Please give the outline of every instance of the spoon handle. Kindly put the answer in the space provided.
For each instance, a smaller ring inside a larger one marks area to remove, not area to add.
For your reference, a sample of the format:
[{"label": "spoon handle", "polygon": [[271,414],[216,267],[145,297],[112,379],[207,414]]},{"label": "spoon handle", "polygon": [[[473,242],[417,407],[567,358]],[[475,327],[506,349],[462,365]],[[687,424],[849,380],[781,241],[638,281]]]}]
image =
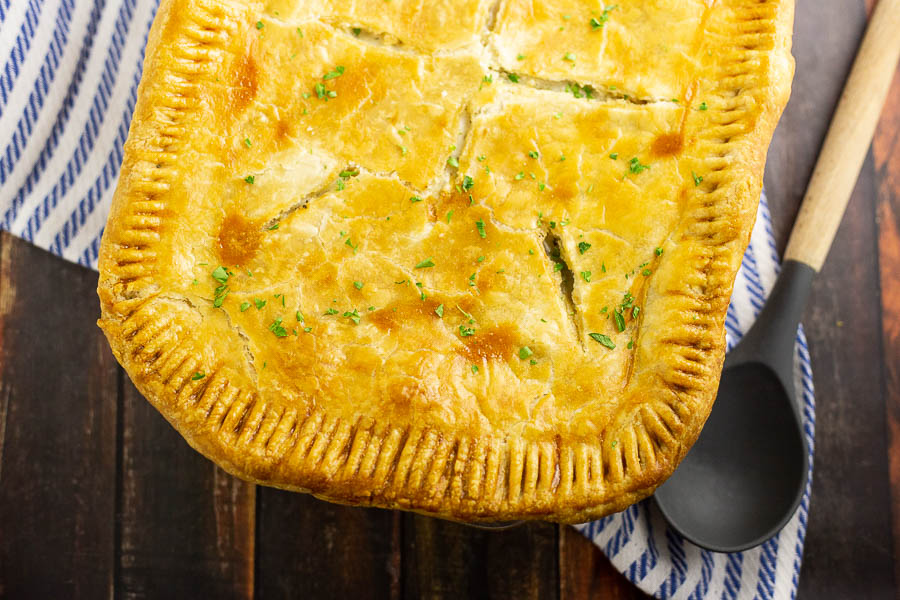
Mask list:
[{"label": "spoon handle", "polygon": [[830,126],[785,252],[785,259],[804,263],[819,271],[826,257],[846,208],[880,116],[900,55],[900,0],[879,0],[870,21]]}]

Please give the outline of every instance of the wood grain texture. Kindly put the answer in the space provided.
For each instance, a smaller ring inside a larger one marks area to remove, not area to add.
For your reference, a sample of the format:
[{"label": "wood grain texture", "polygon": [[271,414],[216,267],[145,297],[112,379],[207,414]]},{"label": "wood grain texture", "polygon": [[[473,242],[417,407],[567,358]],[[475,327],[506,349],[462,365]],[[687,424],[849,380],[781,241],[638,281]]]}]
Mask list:
[{"label": "wood grain texture", "polygon": [[400,594],[400,531],[402,515],[386,510],[350,507],[327,503],[307,495],[260,487],[258,491],[257,518],[257,536],[256,597],[261,599],[278,598],[398,598]]},{"label": "wood grain texture", "polygon": [[481,598],[520,600],[559,598],[557,526],[545,523],[528,523],[504,531],[486,531],[451,522],[415,515],[408,515],[404,520],[404,598],[424,598],[442,599]]},{"label": "wood grain texture", "polygon": [[[94,322],[97,316],[96,275],[0,233],[0,598],[198,597],[275,598],[561,598],[566,600],[646,598],[613,569],[603,554],[571,528],[536,523],[508,532],[488,532],[414,515],[331,505],[310,497],[251,486],[233,479],[194,452],[137,393],[116,366]],[[896,598],[900,571],[900,353],[900,80],[895,79],[884,115],[834,247],[816,285],[805,320],[813,357],[818,407],[814,488],[799,599]],[[797,70],[793,96],[772,145],[766,179],[779,249],[784,246],[873,0],[798,0],[794,42]]]},{"label": "wood grain texture", "polygon": [[839,103],[833,116],[785,252],[785,260],[795,260],[807,264],[819,272],[831,246],[834,235],[841,221],[869,147],[900,56],[900,0],[880,0],[870,18],[851,71],[843,87]]},{"label": "wood grain texture", "polygon": [[194,597],[199,589],[210,598],[250,598],[253,594],[255,503],[255,486],[231,477],[192,449],[123,376],[120,435],[121,455],[118,507],[119,520],[116,595],[125,598]]},{"label": "wood grain texture", "polygon": [[[875,172],[870,158],[863,166],[859,181],[825,267],[817,280],[804,320],[812,357],[817,406],[816,451],[808,534],[800,583],[800,598],[858,598],[863,591],[867,598],[894,598],[896,593],[894,578],[882,383],[883,368],[875,218]],[[783,248],[814,161],[865,25],[866,8],[861,0],[853,2],[798,0],[794,44],[797,66],[793,94],[770,151],[766,179],[779,249]]]},{"label": "wood grain texture", "polygon": [[559,537],[560,600],[576,600],[592,598],[602,598],[606,600],[640,600],[650,598],[633,585],[620,573],[614,569],[608,560],[596,546],[571,527],[560,526]]},{"label": "wood grain texture", "polygon": [[108,595],[113,579],[117,367],[107,345],[94,324],[99,311],[94,290],[96,275],[78,266],[67,264],[4,233],[0,234],[0,434],[0,598],[96,598]]},{"label": "wood grain texture", "polygon": [[[894,557],[900,548],[900,74],[896,74],[881,119],[880,125],[873,140],[872,150],[877,186],[877,218],[879,233],[879,258],[883,329],[882,354],[885,358],[884,365],[884,392],[889,448],[889,466],[893,523]],[[894,560],[895,586],[900,582],[900,560]],[[870,10],[874,0],[867,0]]]}]

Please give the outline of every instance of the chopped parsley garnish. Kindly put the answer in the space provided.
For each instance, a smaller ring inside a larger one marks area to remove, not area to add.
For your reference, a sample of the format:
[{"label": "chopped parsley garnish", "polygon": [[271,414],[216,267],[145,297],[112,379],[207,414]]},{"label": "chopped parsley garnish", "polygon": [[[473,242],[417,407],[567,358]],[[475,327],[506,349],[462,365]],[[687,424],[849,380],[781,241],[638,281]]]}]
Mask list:
[{"label": "chopped parsley garnish", "polygon": [[222,284],[226,283],[229,277],[229,272],[222,266],[218,266],[211,274],[212,278]]},{"label": "chopped parsley garnish", "polygon": [[459,325],[459,333],[461,337],[468,337],[474,335],[476,329],[469,327],[464,326],[466,325]]},{"label": "chopped parsley garnish", "polygon": [[609,158],[613,160],[617,160],[618,157],[618,153],[610,153],[609,156]]},{"label": "chopped parsley garnish", "polygon": [[656,256],[661,256],[663,253],[663,248],[661,247],[657,247],[654,252]]},{"label": "chopped parsley garnish", "polygon": [[581,271],[580,274],[582,278],[585,282],[590,282],[592,274],[591,271]]},{"label": "chopped parsley garnish", "polygon": [[192,375],[191,379],[192,381],[196,381],[202,379],[206,376],[205,373],[200,372],[196,372]]},{"label": "chopped parsley garnish", "polygon": [[274,223],[274,224],[267,228],[267,230],[271,231],[276,230],[279,228],[279,223]]},{"label": "chopped parsley garnish", "polygon": [[473,178],[466,174],[463,179],[462,188],[463,190],[468,191],[474,186],[474,182]]},{"label": "chopped parsley garnish", "polygon": [[255,180],[255,176],[251,175],[249,175],[244,178],[244,181],[249,184],[254,184]]},{"label": "chopped parsley garnish", "polygon": [[358,325],[360,321],[360,316],[357,309],[354,309],[352,312],[348,311],[344,312],[342,316],[348,318],[356,324]]},{"label": "chopped parsley garnish", "polygon": [[435,266],[434,260],[430,257],[415,265],[416,269],[426,268],[430,268]]},{"label": "chopped parsley garnish", "polygon": [[648,268],[646,268],[642,270],[641,274],[646,277],[646,276],[650,276],[652,273],[652,271]]},{"label": "chopped parsley garnish", "polygon": [[646,170],[650,169],[650,165],[641,164],[640,160],[636,156],[629,161],[629,169],[631,173],[635,174],[639,174]]},{"label": "chopped parsley garnish", "polygon": [[700,111],[704,111],[708,110],[708,106],[706,102],[704,101],[703,103],[702,101],[698,108]]},{"label": "chopped parsley garnish", "polygon": [[267,301],[262,299],[254,298],[254,303],[257,310],[261,310],[266,305]]},{"label": "chopped parsley garnish", "polygon": [[508,73],[507,76],[510,81],[514,83],[518,83],[520,79],[518,75],[512,73]]},{"label": "chopped parsley garnish", "polygon": [[581,86],[576,83],[568,83],[565,88],[566,92],[572,93],[575,98],[580,98],[584,97],[591,99],[595,91],[593,87],[589,85]]},{"label": "chopped parsley garnish", "polygon": [[245,138],[244,140],[244,144],[249,148],[252,144],[250,139],[249,138]]},{"label": "chopped parsley garnish", "polygon": [[444,313],[444,308],[443,304],[438,305],[434,310],[435,314],[439,317],[442,318]]},{"label": "chopped parsley garnish", "polygon": [[446,220],[448,224],[450,223],[453,215],[453,210],[450,210],[446,215]]},{"label": "chopped parsley garnish", "polygon": [[249,309],[251,305],[250,303],[245,301],[241,303],[240,308],[240,312],[244,312],[248,309]]},{"label": "chopped parsley garnish", "polygon": [[703,182],[703,177],[698,175],[692,171],[691,173],[695,186],[695,187],[701,185],[699,184]]},{"label": "chopped parsley garnish", "polygon": [[473,374],[478,374],[479,370],[479,368],[478,366],[473,364],[472,366],[471,364],[471,369]]},{"label": "chopped parsley garnish", "polygon": [[295,312],[295,317],[298,322],[304,322],[304,317],[302,313],[299,310]]},{"label": "chopped parsley garnish", "polygon": [[332,307],[331,307],[329,308],[328,308],[324,314],[324,315],[328,316],[329,315],[334,315],[339,313],[340,312]]},{"label": "chopped parsley garnish", "polygon": [[518,172],[514,177],[515,180],[522,180],[525,176],[524,172]]},{"label": "chopped parsley garnish", "polygon": [[618,331],[621,332],[625,331],[625,323],[623,314],[617,308],[613,313],[614,320]]},{"label": "chopped parsley garnish", "polygon": [[530,158],[537,159],[540,157],[539,152],[534,150],[532,150],[528,152],[528,155]]},{"label": "chopped parsley garnish", "polygon": [[578,248],[579,252],[582,256],[584,254],[588,251],[587,250],[591,248],[591,244],[583,241],[578,243]]},{"label": "chopped parsley garnish", "polygon": [[263,29],[264,25],[265,24],[261,21],[257,21],[256,25],[255,25],[257,30],[259,30]]},{"label": "chopped parsley garnish", "polygon": [[607,348],[611,349],[615,349],[616,346],[612,339],[606,335],[598,333],[589,333],[589,336],[594,340]]},{"label": "chopped parsley garnish", "polygon": [[281,325],[282,319],[281,317],[275,319],[268,329],[272,332],[278,337],[286,337],[288,334],[287,330]]},{"label": "chopped parsley garnish", "polygon": [[359,35],[361,32],[361,28],[355,27],[353,28],[351,28],[351,30],[354,36],[359,36]]},{"label": "chopped parsley garnish", "polygon": [[457,158],[453,156],[450,156],[446,161],[448,165],[454,168],[459,168],[459,163]]},{"label": "chopped parsley garnish", "polygon": [[480,237],[483,239],[487,237],[486,236],[485,223],[480,218],[475,224]]},{"label": "chopped parsley garnish", "polygon": [[339,77],[344,74],[345,70],[345,66],[337,66],[334,70],[326,74],[322,77],[323,81],[327,81]]},{"label": "chopped parsley garnish", "polygon": [[422,200],[423,199],[417,196],[411,196],[410,198],[410,202],[415,203],[421,202]]},{"label": "chopped parsley garnish", "polygon": [[605,7],[599,18],[600,19],[592,17],[590,21],[590,24],[593,30],[597,30],[602,29],[609,18],[610,12],[616,9],[619,5],[613,5]]},{"label": "chopped parsley garnish", "polygon": [[563,57],[563,61],[564,60],[571,62],[575,62],[576,58],[575,54],[571,52],[567,52]]},{"label": "chopped parsley garnish", "polygon": [[524,346],[519,349],[518,354],[519,358],[523,360],[527,359],[533,355],[533,352],[528,346]]},{"label": "chopped parsley garnish", "polygon": [[355,281],[354,280],[353,285],[357,290],[361,290],[363,288],[364,284],[364,283],[359,281]]}]

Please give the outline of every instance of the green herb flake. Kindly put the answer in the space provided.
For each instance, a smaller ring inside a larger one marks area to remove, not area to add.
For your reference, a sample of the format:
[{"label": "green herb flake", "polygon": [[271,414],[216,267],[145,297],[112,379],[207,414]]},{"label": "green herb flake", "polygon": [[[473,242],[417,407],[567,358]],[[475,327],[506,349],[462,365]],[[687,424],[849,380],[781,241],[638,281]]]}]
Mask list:
[{"label": "green herb flake", "polygon": [[486,238],[486,236],[485,223],[480,218],[475,224],[479,235],[482,239]]},{"label": "green herb flake", "polygon": [[591,244],[583,241],[578,243],[578,249],[580,254],[583,255],[591,248]]},{"label": "green herb flake", "polygon": [[516,74],[512,73],[508,73],[507,76],[509,80],[510,81],[514,83],[519,83],[520,77]]},{"label": "green herb flake", "polygon": [[530,158],[537,159],[540,157],[539,152],[534,150],[532,150],[528,152],[528,155]]},{"label": "green herb flake", "polygon": [[344,312],[342,316],[348,318],[352,321],[357,325],[359,324],[360,320],[360,316],[357,309],[352,310],[354,311],[348,311]]},{"label": "green herb flake", "polygon": [[611,349],[615,349],[616,346],[612,339],[606,335],[599,333],[588,333],[591,338],[605,347]]},{"label": "green herb flake", "polygon": [[211,277],[217,281],[222,284],[226,283],[230,275],[228,271],[223,266],[219,266],[211,273]]},{"label": "green herb flake", "polygon": [[443,318],[444,310],[444,308],[443,304],[439,304],[434,310],[435,314],[440,318]]},{"label": "green herb flake", "polygon": [[354,36],[359,36],[359,35],[361,32],[361,28],[355,27],[353,28],[351,28],[351,30]]},{"label": "green herb flake", "polygon": [[251,303],[245,301],[240,304],[240,312],[244,312],[251,307]]},{"label": "green herb flake", "polygon": [[354,280],[353,285],[357,290],[361,290],[363,288],[364,284],[364,283],[359,281],[355,281]]},{"label": "green herb flake", "polygon": [[585,282],[590,282],[592,274],[591,271],[581,271],[580,274],[582,278]]},{"label": "green herb flake", "polygon": [[411,196],[410,198],[410,202],[413,203],[417,203],[422,201],[422,198],[421,198],[417,196]]},{"label": "green herb flake", "polygon": [[471,364],[471,369],[473,374],[478,374],[479,372],[479,368],[478,366],[473,364],[472,366]]},{"label": "green herb flake", "polygon": [[196,372],[192,375],[191,379],[192,381],[196,381],[202,379],[206,376],[206,374],[202,372]]},{"label": "green herb flake", "polygon": [[563,56],[563,60],[571,62],[575,62],[576,58],[575,54],[571,52],[568,52]]},{"label": "green herb flake", "polygon": [[609,158],[613,160],[617,160],[619,154],[614,152],[609,154]]},{"label": "green herb flake", "polygon": [[625,323],[623,314],[617,308],[613,313],[613,317],[618,331],[621,332],[625,331]]},{"label": "green herb flake", "polygon": [[533,351],[527,346],[524,346],[519,349],[518,354],[519,358],[523,360],[527,359],[533,355]]},{"label": "green herb flake", "polygon": [[416,264],[414,268],[418,269],[425,268],[430,268],[435,266],[434,260],[430,257]]},{"label": "green herb flake", "polygon": [[253,175],[249,175],[244,178],[244,180],[247,184],[251,184],[251,185],[255,183],[255,176]]},{"label": "green herb flake", "polygon": [[703,177],[698,175],[692,171],[691,173],[695,186],[695,187],[701,185],[699,184],[703,182]]},{"label": "green herb flake", "polygon": [[266,306],[267,301],[262,299],[254,298],[253,302],[258,311],[259,310],[263,309],[262,308]]},{"label": "green herb flake", "polygon": [[704,101],[703,103],[702,101],[698,108],[700,111],[704,111],[708,110],[708,106],[706,102]]},{"label": "green herb flake", "polygon": [[641,164],[640,160],[636,156],[629,161],[629,169],[631,173],[635,174],[639,174],[646,170],[650,169],[650,165]]},{"label": "green herb flake", "polygon": [[269,325],[268,329],[278,337],[286,337],[288,334],[286,329],[281,325],[282,318],[278,317]]},{"label": "green herb flake", "polygon": [[339,77],[344,74],[345,70],[345,66],[337,66],[334,70],[326,74],[322,77],[323,81],[327,81]]},{"label": "green herb flake", "polygon": [[474,179],[468,175],[465,175],[463,179],[462,188],[463,190],[467,191],[471,190],[474,185]]},{"label": "green herb flake", "polygon": [[459,163],[457,158],[453,156],[450,156],[446,161],[449,166],[453,168],[459,168]]},{"label": "green herb flake", "polygon": [[475,335],[475,329],[471,327],[467,327],[464,325],[460,325],[458,330],[461,337],[469,337]]},{"label": "green herb flake", "polygon": [[663,248],[661,247],[657,247],[654,252],[656,256],[661,256],[663,253]]},{"label": "green herb flake", "polygon": [[255,25],[257,30],[259,30],[263,29],[264,25],[265,24],[261,21],[257,21],[257,22]]}]

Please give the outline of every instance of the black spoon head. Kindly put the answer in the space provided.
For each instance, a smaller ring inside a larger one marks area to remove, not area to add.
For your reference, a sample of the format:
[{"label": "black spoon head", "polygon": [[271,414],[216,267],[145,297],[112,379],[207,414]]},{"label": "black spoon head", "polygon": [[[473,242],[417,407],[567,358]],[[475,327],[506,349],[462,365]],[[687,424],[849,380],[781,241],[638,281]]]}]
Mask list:
[{"label": "black spoon head", "polygon": [[727,367],[723,372],[717,399],[700,437],[676,471],[655,493],[657,504],[670,524],[685,538],[699,546],[718,552],[736,552],[761,544],[780,530],[794,513],[805,489],[808,475],[808,456],[792,393],[768,366],[756,361]]}]

